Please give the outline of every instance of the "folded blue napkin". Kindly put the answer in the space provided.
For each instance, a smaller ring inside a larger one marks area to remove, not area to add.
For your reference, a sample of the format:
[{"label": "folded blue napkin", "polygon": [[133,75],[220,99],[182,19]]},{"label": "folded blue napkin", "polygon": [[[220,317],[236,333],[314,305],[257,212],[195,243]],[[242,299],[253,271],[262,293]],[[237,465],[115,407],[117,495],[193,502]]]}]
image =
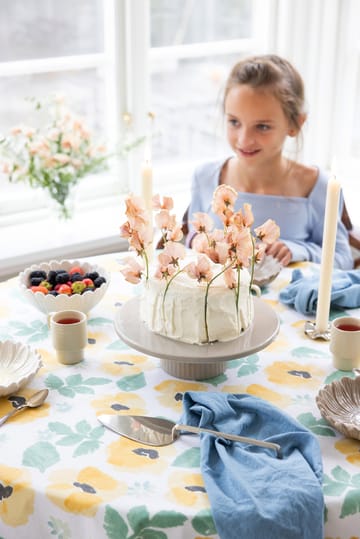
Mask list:
[{"label": "folded blue napkin", "polygon": [[185,392],[184,397],[182,423],[260,439],[280,444],[284,459],[278,459],[274,450],[227,440],[207,434],[201,434],[201,468],[207,493],[210,500],[213,517],[218,533],[222,539],[323,539],[323,524],[322,461],[319,445],[312,433],[278,409],[261,399],[245,394],[230,394],[211,392]]},{"label": "folded blue napkin", "polygon": [[[279,298],[282,303],[294,306],[295,309],[305,315],[314,314],[316,313],[319,283],[319,274],[305,278],[300,269],[295,269],[292,274],[291,283],[279,293]],[[335,307],[350,308],[355,308],[360,307],[360,270],[334,270],[333,273],[331,295],[331,306]]]}]

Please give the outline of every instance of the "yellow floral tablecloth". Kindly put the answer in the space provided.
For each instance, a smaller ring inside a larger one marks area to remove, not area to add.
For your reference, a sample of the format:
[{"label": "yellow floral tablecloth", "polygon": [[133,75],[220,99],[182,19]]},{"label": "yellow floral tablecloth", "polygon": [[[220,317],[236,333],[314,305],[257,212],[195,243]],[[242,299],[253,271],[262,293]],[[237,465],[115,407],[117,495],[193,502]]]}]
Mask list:
[{"label": "yellow floral tablecloth", "polygon": [[[313,341],[304,335],[304,317],[278,302],[278,293],[290,280],[292,268],[287,268],[263,293],[263,299],[277,312],[281,322],[280,333],[274,342],[264,350],[247,357],[230,361],[224,374],[206,381],[190,381],[173,378],[160,368],[159,360],[129,349],[117,336],[113,324],[116,308],[135,294],[135,287],[126,283],[119,272],[121,255],[96,256],[96,262],[112,272],[112,280],[106,296],[90,314],[88,322],[88,344],[85,361],[75,366],[65,366],[58,363],[50,342],[46,317],[24,301],[14,278],[0,284],[0,340],[9,339],[26,343],[37,349],[42,356],[43,366],[33,380],[18,393],[26,397],[44,386],[51,391],[43,407],[26,411],[13,417],[0,430],[0,539],[128,539],[139,537],[146,539],[189,539],[218,538],[199,466],[200,453],[198,437],[182,436],[175,444],[164,447],[143,447],[103,428],[97,420],[99,414],[126,413],[162,416],[177,421],[181,415],[183,393],[188,390],[246,393],[263,398],[284,410],[312,431],[318,438],[323,455],[325,504],[325,538],[330,539],[360,539],[360,441],[344,438],[322,419],[315,401],[319,388],[344,374],[333,369],[328,342]],[[0,400],[0,416],[11,410],[16,401],[4,396]],[[315,269],[310,265],[303,265],[304,271],[310,272]]]}]

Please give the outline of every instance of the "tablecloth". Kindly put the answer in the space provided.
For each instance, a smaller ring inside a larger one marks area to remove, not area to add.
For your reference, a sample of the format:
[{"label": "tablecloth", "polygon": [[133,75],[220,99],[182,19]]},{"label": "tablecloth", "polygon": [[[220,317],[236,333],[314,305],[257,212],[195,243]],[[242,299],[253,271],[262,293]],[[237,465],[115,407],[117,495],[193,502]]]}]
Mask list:
[{"label": "tablecloth", "polygon": [[[56,538],[61,539],[113,539],[142,537],[148,539],[189,539],[218,538],[200,469],[200,450],[198,436],[182,436],[172,445],[161,447],[142,447],[104,428],[97,420],[97,414],[126,413],[161,416],[177,421],[181,415],[184,391],[214,391],[258,396],[283,409],[317,436],[323,454],[326,539],[360,539],[360,441],[345,438],[323,420],[314,399],[322,386],[345,374],[333,369],[328,342],[313,341],[304,334],[305,317],[278,301],[279,291],[289,283],[293,267],[284,269],[275,281],[263,291],[262,299],[276,311],[281,321],[279,336],[265,349],[252,355],[230,361],[224,373],[213,379],[198,381],[175,379],[160,368],[159,360],[131,349],[121,341],[115,331],[113,322],[117,307],[133,296],[135,287],[125,282],[119,271],[122,254],[96,257],[96,262],[112,272],[111,284],[105,298],[88,315],[88,342],[85,361],[73,366],[59,365],[51,345],[46,317],[23,300],[16,278],[0,283],[0,338],[24,342],[37,349],[42,356],[43,366],[30,383],[18,393],[26,397],[45,386],[51,391],[43,407],[20,412],[0,428],[0,539]],[[0,401],[0,416],[12,409],[14,401],[4,396]],[[300,264],[302,271],[311,273],[311,264]]]}]

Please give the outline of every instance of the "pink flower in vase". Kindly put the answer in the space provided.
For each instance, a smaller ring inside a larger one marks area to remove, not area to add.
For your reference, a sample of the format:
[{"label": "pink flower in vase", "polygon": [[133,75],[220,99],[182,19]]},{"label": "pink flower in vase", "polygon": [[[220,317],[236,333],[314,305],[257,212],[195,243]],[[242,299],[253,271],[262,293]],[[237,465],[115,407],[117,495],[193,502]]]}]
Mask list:
[{"label": "pink flower in vase", "polygon": [[207,214],[202,212],[198,212],[194,214],[195,219],[191,221],[197,233],[210,233],[213,227],[213,221],[211,217]]},{"label": "pink flower in vase", "polygon": [[155,195],[154,195],[152,199],[152,203],[153,209],[157,210],[161,210],[161,209],[169,211],[173,209],[174,205],[172,197],[163,196],[163,202],[161,202],[160,196],[161,195],[157,194]]},{"label": "pink flower in vase", "polygon": [[189,264],[184,268],[189,277],[195,279],[199,282],[204,281],[209,282],[213,276],[211,267],[210,262],[207,256],[200,254],[197,259],[197,262],[193,262]]}]

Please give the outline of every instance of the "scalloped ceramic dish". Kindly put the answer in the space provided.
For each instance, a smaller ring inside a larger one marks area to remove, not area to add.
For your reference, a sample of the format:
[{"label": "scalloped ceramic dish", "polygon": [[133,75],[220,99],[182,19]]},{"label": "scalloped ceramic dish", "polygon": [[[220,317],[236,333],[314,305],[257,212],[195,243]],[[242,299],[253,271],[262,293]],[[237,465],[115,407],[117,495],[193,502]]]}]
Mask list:
[{"label": "scalloped ceramic dish", "polygon": [[323,418],[327,420],[330,425],[347,437],[358,439],[360,440],[360,375],[353,379],[344,377],[329,384],[320,390],[316,398],[317,405]]},{"label": "scalloped ceramic dish", "polygon": [[[110,280],[110,275],[100,266],[76,260],[60,260],[62,261],[52,260],[52,261],[30,266],[19,274],[19,282],[20,288],[24,296],[31,304],[42,312],[46,314],[63,310],[77,310],[86,314],[97,305],[104,296],[108,288]],[[51,270],[60,269],[68,270],[79,264],[86,272],[91,271],[96,271],[107,280],[107,281],[93,291],[87,291],[82,294],[74,294],[70,296],[63,294],[55,296],[37,291],[35,293],[28,288],[29,282],[29,276],[32,270],[43,270],[47,272]]]},{"label": "scalloped ceramic dish", "polygon": [[5,341],[0,341],[0,397],[14,393],[27,384],[35,375],[42,366],[41,356],[37,351],[22,343],[7,340]]},{"label": "scalloped ceramic dish", "polygon": [[282,268],[282,266],[279,261],[272,256],[267,254],[260,263],[255,265],[254,272],[254,278],[253,283],[260,287],[263,287],[271,283],[279,274]]}]

